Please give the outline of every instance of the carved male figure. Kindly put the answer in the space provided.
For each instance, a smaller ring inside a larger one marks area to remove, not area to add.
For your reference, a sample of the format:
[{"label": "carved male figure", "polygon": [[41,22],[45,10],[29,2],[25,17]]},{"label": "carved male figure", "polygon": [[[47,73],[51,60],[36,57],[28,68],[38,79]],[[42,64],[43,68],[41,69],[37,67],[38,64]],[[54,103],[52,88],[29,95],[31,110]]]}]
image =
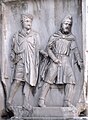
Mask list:
[{"label": "carved male figure", "polygon": [[[73,21],[72,17],[69,15],[66,17],[65,17],[61,24],[60,29],[59,31],[51,36],[49,40],[47,48],[48,54],[50,58],[50,63],[47,74],[46,75],[43,86],[42,85],[41,95],[40,93],[39,103],[38,103],[40,107],[46,107],[45,103],[45,99],[48,91],[50,87],[53,83],[65,85],[65,93],[64,102],[64,106],[74,106],[71,103],[72,92],[75,84],[75,76],[73,70],[73,65],[74,63],[72,61],[76,60],[76,62],[80,70],[81,70],[83,66],[83,62],[80,56],[79,51],[77,46],[75,37],[74,36],[71,32],[72,25]],[[72,60],[71,62],[70,60],[70,56],[75,56],[71,58]],[[55,79],[56,78],[58,79]]]},{"label": "carved male figure", "polygon": [[24,101],[24,107],[26,107],[26,109],[30,109],[30,105],[29,105],[28,101],[30,90],[34,85],[35,87],[37,82],[38,76],[39,59],[39,52],[42,52],[40,53],[45,54],[43,50],[40,50],[40,41],[39,34],[36,32],[32,30],[32,23],[33,19],[32,15],[28,14],[30,15],[24,15],[24,14],[21,16],[22,30],[15,34],[13,38],[12,46],[11,59],[13,63],[14,61],[14,66],[15,66],[14,70],[14,74],[13,81],[11,86],[10,95],[7,102],[7,108],[11,108],[12,101],[20,85],[22,85],[24,89],[23,91],[24,93],[25,98]]}]

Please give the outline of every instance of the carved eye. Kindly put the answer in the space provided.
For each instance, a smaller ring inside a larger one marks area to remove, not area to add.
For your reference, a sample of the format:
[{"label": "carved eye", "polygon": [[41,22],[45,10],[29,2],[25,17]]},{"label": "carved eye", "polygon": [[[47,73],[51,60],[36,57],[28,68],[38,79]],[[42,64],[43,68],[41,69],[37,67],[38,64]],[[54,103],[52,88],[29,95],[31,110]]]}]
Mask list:
[{"label": "carved eye", "polygon": [[28,20],[25,22],[30,22]]}]

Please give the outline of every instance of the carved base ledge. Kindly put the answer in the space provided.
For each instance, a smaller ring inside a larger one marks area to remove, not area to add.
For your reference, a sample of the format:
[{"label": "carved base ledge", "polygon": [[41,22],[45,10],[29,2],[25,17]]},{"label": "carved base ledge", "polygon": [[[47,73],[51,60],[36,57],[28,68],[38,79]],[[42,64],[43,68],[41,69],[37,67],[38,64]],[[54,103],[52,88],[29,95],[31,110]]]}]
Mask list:
[{"label": "carved base ledge", "polygon": [[[10,119],[4,119],[7,120],[88,120],[88,117],[15,117],[17,116],[13,117]],[[1,118],[0,118],[0,120],[5,120]]]},{"label": "carved base ledge", "polygon": [[33,109],[29,111],[25,110],[22,110],[22,107],[18,106],[20,107],[14,107],[15,117],[18,118],[26,118],[24,117],[31,118],[37,118],[35,119],[40,118],[46,118],[44,119],[49,118],[65,118],[69,117],[70,118],[77,117],[78,113],[77,115],[77,109],[74,107],[75,108],[71,107],[73,108],[69,107],[49,107],[43,108],[37,107],[33,107]]}]

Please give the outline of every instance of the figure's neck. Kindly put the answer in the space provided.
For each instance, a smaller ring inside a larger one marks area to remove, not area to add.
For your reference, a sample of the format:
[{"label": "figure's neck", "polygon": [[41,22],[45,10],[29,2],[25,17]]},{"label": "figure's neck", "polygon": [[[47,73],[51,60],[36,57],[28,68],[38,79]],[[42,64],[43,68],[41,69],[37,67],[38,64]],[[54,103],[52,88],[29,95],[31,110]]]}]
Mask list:
[{"label": "figure's neck", "polygon": [[67,33],[65,33],[60,30],[61,31],[59,31],[62,36],[65,35],[63,36],[67,36],[71,35],[71,32]]},{"label": "figure's neck", "polygon": [[22,32],[23,30],[25,34],[30,34],[32,30],[33,29],[27,29],[23,28]]},{"label": "figure's neck", "polygon": [[61,34],[67,36],[71,34],[71,32],[66,32],[62,30],[60,30]]},{"label": "figure's neck", "polygon": [[61,33],[65,35],[68,35],[72,32],[66,32],[62,30],[60,30]]}]

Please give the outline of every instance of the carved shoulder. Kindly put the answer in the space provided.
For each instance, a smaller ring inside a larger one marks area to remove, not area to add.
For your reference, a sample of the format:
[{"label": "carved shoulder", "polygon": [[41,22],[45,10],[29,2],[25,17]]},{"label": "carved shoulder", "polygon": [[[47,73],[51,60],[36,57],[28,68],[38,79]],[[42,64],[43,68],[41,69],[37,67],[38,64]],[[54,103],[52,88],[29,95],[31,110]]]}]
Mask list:
[{"label": "carved shoulder", "polygon": [[38,37],[40,36],[38,32],[34,31],[32,31],[33,36]]},{"label": "carved shoulder", "polygon": [[18,40],[18,34],[20,33],[17,32],[13,35],[12,41],[14,44],[17,38]]},{"label": "carved shoulder", "polygon": [[69,39],[71,39],[73,41],[77,40],[76,39],[76,38],[72,33],[69,37]]},{"label": "carved shoulder", "polygon": [[48,45],[51,45],[55,43],[56,41],[56,40],[61,36],[56,33],[54,33],[54,34],[50,36],[48,43]]}]

